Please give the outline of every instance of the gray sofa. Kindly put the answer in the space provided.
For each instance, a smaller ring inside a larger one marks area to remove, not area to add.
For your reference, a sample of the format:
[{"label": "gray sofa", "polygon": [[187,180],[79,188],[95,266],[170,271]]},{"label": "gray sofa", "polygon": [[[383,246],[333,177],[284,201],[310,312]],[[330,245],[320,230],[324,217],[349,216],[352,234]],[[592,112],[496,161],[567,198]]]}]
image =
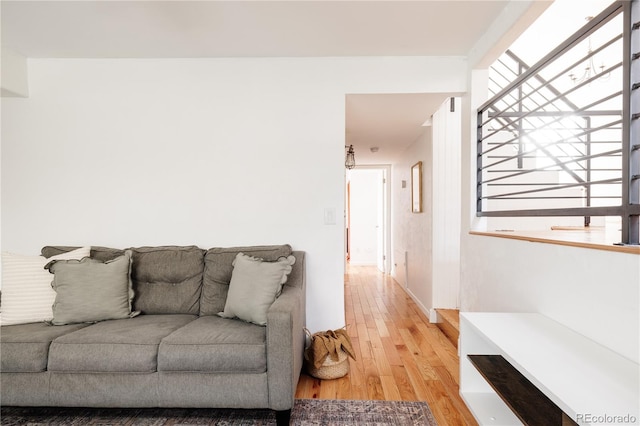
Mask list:
[{"label": "gray sofa", "polygon": [[[131,278],[135,295],[132,306],[142,314],[134,318],[103,321],[92,324],[51,325],[40,323],[3,326],[0,332],[1,388],[1,405],[8,406],[161,407],[189,407],[268,408],[276,411],[278,424],[288,424],[303,360],[305,315],[305,253],[284,245],[202,249],[194,246],[182,247],[173,246],[132,248]],[[234,319],[222,318],[216,314],[224,309],[235,256],[240,252],[269,261],[293,254],[296,260],[280,295],[268,310],[266,327]],[[123,250],[92,246],[91,257],[105,262],[123,254]],[[75,247],[46,246],[41,255],[48,257],[70,250]]]}]

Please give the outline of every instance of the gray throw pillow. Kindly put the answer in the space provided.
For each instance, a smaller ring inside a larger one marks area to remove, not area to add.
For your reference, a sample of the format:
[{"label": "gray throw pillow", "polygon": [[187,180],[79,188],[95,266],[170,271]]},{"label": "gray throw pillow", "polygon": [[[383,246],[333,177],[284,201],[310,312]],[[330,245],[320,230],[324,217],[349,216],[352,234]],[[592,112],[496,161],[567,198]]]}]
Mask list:
[{"label": "gray throw pillow", "polygon": [[259,325],[267,325],[267,312],[269,308],[280,294],[283,286],[292,270],[292,266],[296,260],[294,256],[282,257],[274,262],[267,262],[257,258],[238,253],[233,263],[233,269],[224,311],[217,315],[226,318],[236,318]]},{"label": "gray throw pillow", "polygon": [[[243,253],[246,255],[262,259],[266,261],[275,261],[281,257],[286,257],[292,255],[292,247],[288,244],[282,245],[275,245],[227,247],[213,247],[207,250],[204,259],[204,271],[202,285],[202,291],[200,299],[200,315],[215,315],[224,309],[233,270],[233,263],[238,253]],[[138,294],[134,279],[134,288]]]},{"label": "gray throw pillow", "polygon": [[128,249],[125,254],[114,259],[104,262],[95,259],[87,258],[80,260],[58,260],[51,262],[45,266],[54,276],[52,286],[56,293],[56,297],[53,306],[53,317],[52,324],[57,325],[129,318],[139,314],[131,311],[132,300],[134,295],[130,275],[132,253]]}]

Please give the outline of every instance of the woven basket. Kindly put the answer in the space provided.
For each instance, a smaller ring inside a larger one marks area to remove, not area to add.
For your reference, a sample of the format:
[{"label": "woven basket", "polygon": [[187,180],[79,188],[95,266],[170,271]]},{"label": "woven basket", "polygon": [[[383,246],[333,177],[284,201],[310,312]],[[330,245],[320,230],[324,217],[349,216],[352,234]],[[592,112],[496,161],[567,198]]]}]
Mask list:
[{"label": "woven basket", "polygon": [[349,371],[349,362],[347,353],[342,350],[338,351],[338,361],[335,361],[331,356],[327,356],[322,366],[316,369],[305,353],[305,359],[307,367],[307,370],[310,375],[319,379],[336,379],[345,376]]},{"label": "woven basket", "polygon": [[[349,366],[348,355],[344,350],[340,349],[338,352],[338,361],[334,360],[331,356],[328,356],[319,368],[315,368],[312,361],[309,358],[307,349],[304,353],[304,357],[307,371],[312,377],[325,380],[335,379],[343,377],[349,372]],[[312,335],[308,329],[304,328],[305,332],[310,339]]]}]

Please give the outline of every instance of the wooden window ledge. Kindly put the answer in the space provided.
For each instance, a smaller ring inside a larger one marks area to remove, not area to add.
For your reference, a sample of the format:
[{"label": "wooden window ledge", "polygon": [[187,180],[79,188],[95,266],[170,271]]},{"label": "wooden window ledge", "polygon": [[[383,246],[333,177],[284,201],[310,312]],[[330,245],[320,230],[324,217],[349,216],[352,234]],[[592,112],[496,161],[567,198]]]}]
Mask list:
[{"label": "wooden window ledge", "polygon": [[604,227],[593,227],[553,227],[549,230],[531,231],[509,230],[479,231],[469,231],[471,235],[489,236],[494,237],[514,239],[533,242],[554,244],[611,251],[640,255],[640,246],[630,245],[619,245],[619,232],[607,232]]}]

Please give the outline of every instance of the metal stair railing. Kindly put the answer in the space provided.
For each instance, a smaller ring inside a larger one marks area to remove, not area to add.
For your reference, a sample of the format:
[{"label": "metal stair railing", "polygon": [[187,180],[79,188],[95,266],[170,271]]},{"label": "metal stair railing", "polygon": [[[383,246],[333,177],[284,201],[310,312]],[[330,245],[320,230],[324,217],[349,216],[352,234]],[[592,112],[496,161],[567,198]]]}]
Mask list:
[{"label": "metal stair railing", "polygon": [[[579,135],[574,132],[590,127],[591,120],[587,117],[583,117],[585,125],[581,125],[578,120],[574,120],[574,128],[570,128],[560,120],[561,129],[551,129],[560,142],[566,141],[560,131],[570,131],[577,140],[566,146],[570,151],[572,147],[576,152],[572,155],[561,145],[557,145],[557,149],[564,155],[557,155],[553,156],[555,160],[577,157],[575,161],[555,162],[577,182],[583,183],[590,178],[590,162],[593,157],[589,155],[588,134]],[[507,50],[492,68],[492,72],[503,78],[507,82],[518,76],[530,68],[526,63],[511,50]],[[560,113],[564,110],[570,109],[574,115],[580,108],[552,85],[538,74],[533,76],[551,95],[555,96],[556,102],[552,101],[545,93],[538,91],[539,98],[554,109],[549,115]],[[514,193],[504,193],[503,196],[513,199],[515,195],[528,194],[547,191],[552,184],[546,183],[520,183],[521,187],[535,185],[543,187],[539,191],[531,190]],[[522,137],[518,139],[517,169],[523,169],[523,159],[528,157],[523,151]],[[526,80],[518,91],[521,99],[523,93],[535,93],[538,89]],[[522,133],[522,125],[518,126],[514,121],[506,117],[501,117],[496,120],[503,125],[508,124],[517,129],[517,133]],[[587,206],[591,205],[591,195],[590,186],[586,185],[584,199]],[[526,125],[533,128],[542,123],[533,121],[534,117],[528,117],[523,120]],[[541,195],[537,199],[555,199],[582,198],[580,197],[548,197]],[[569,167],[576,166],[578,172],[586,172],[586,179],[573,172]],[[528,170],[523,172],[508,175],[504,178],[519,176],[533,172]],[[500,158],[507,162],[511,156],[489,156],[489,158]],[[533,106],[539,109],[541,105],[532,95]],[[586,215],[584,222],[587,227],[590,222],[590,217]],[[504,59],[512,60],[514,66],[509,66]],[[507,96],[511,99],[519,100],[510,92]],[[557,189],[564,189],[571,186],[564,185],[555,187]],[[519,184],[509,183],[503,183],[502,186],[513,186]],[[493,105],[490,110],[495,113],[498,109]],[[538,171],[547,170],[551,167],[537,168]],[[488,179],[485,183],[490,183],[496,179]],[[505,72],[510,74],[511,78],[504,76]],[[502,89],[495,81],[494,85]],[[527,199],[528,197],[519,197],[519,199]],[[500,65],[502,70],[495,65]],[[520,106],[519,112],[523,111]],[[585,164],[581,164],[584,160]]]},{"label": "metal stair railing", "polygon": [[[630,39],[640,37],[640,30],[631,21],[632,14],[638,14],[638,0],[615,2],[537,63],[529,67],[515,52],[509,51],[491,68],[489,84],[493,97],[478,109],[477,132],[477,211],[479,216],[584,216],[588,226],[591,216],[621,216],[623,221],[622,242],[637,244],[640,195],[640,142],[630,143],[633,134],[640,140],[637,114],[630,113],[632,96],[638,97],[638,66],[631,72],[635,60],[630,52],[634,43]],[[591,68],[579,82],[573,69],[586,66]],[[603,56],[609,64],[596,71],[593,62]],[[589,49],[586,55],[579,53],[588,40]],[[595,49],[591,49],[592,37],[601,43]]]}]

